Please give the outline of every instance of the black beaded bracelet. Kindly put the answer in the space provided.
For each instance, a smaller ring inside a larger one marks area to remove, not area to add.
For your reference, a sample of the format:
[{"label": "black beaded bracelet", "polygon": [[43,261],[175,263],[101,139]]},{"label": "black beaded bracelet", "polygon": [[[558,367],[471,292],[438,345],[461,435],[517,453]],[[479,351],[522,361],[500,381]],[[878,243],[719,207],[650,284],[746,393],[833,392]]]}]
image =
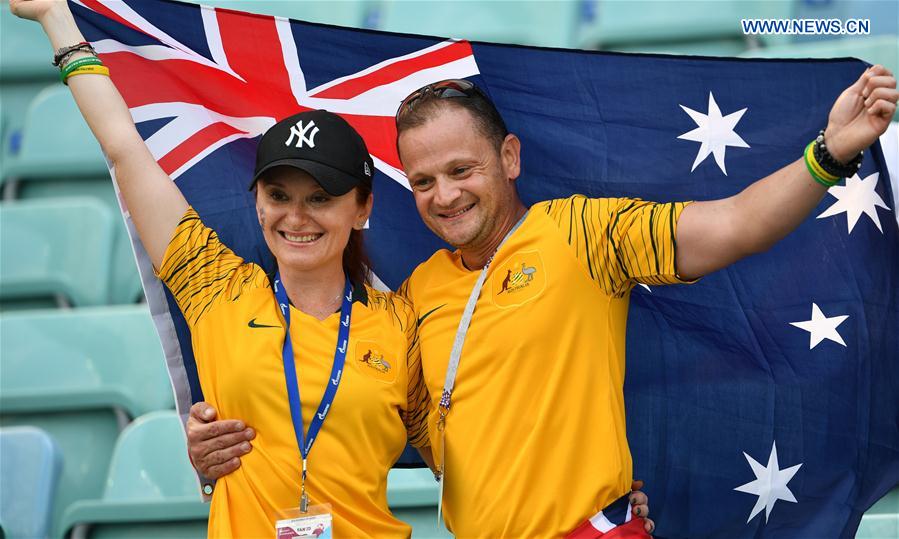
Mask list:
[{"label": "black beaded bracelet", "polygon": [[86,42],[82,42],[71,46],[61,48],[56,51],[52,64],[52,65],[57,67],[76,52],[81,51],[88,52],[96,56],[96,52],[90,43]]},{"label": "black beaded bracelet", "polygon": [[843,164],[837,161],[828,151],[825,143],[824,130],[821,130],[815,141],[814,150],[814,155],[815,159],[824,170],[831,175],[843,178],[850,177],[857,173],[861,167],[864,154],[863,150],[847,163]]}]

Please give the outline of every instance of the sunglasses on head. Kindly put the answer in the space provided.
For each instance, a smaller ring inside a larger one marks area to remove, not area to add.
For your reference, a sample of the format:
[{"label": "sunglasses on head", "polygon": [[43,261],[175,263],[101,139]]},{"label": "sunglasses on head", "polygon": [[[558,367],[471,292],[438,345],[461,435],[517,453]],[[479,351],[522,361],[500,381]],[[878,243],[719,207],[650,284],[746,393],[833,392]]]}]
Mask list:
[{"label": "sunglasses on head", "polygon": [[473,83],[464,79],[449,79],[427,85],[415,91],[404,99],[397,110],[395,120],[399,121],[400,117],[414,108],[417,102],[429,93],[440,99],[457,98],[466,98],[479,97],[489,101],[485,94]]}]

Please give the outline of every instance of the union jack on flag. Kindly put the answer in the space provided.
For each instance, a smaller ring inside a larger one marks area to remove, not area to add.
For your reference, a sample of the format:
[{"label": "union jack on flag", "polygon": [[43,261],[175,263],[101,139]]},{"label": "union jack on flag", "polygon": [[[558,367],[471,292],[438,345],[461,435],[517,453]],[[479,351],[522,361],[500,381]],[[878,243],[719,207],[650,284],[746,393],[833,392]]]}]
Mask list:
[{"label": "union jack on flag", "polygon": [[[825,122],[832,102],[866,67],[858,60],[757,60],[604,53],[510,46],[348,29],[159,0],[73,0],[72,5],[79,27],[101,55],[155,158],[203,218],[237,254],[270,270],[273,266],[256,220],[253,197],[247,190],[259,135],[278,120],[301,110],[323,108],[342,115],[363,135],[376,165],[375,201],[365,240],[379,279],[394,288],[422,261],[443,245],[421,224],[395,151],[394,112],[405,95],[429,82],[450,78],[472,78],[495,102],[511,130],[522,139],[522,176],[516,182],[526,204],[581,193],[590,196],[632,196],[660,202],[725,198],[796,159]],[[899,233],[889,179],[894,165],[876,143],[858,174],[832,189],[808,220],[768,253],[750,257],[689,287],[636,288],[632,293],[628,323],[626,400],[629,444],[634,457],[635,477],[646,479],[660,538],[851,537],[864,511],[899,482]],[[144,251],[132,233],[146,294],[164,345],[180,412],[201,398],[187,327],[170,295],[155,278]]]}]

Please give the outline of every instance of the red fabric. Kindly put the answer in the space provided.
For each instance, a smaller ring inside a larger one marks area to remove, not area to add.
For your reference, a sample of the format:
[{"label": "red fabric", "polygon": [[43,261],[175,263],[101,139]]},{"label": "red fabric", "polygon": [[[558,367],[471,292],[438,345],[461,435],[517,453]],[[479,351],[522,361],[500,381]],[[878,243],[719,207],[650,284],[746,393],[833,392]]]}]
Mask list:
[{"label": "red fabric", "polygon": [[652,536],[646,532],[644,528],[645,520],[639,517],[633,517],[629,522],[618,526],[608,532],[604,533],[594,528],[589,520],[584,522],[565,537],[568,539],[593,539],[597,538],[610,539],[651,539]]}]

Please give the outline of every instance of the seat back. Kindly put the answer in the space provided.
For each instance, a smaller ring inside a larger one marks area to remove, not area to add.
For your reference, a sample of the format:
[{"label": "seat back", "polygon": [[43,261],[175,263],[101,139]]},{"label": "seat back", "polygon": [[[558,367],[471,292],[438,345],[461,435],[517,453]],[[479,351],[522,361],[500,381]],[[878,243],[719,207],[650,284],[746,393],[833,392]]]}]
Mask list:
[{"label": "seat back", "polygon": [[0,428],[0,518],[5,534],[10,537],[47,537],[50,531],[50,520],[54,495],[62,464],[58,447],[47,433],[35,427],[24,426],[11,428]]},{"label": "seat back", "polygon": [[[677,0],[652,0],[637,2],[629,2],[610,0],[587,0],[584,4],[582,23],[578,31],[577,44],[583,48],[597,48],[608,50],[642,52],[661,52],[681,54],[736,55],[752,46],[752,40],[742,33],[741,18],[788,18],[793,11],[792,2],[778,0],[763,2],[751,0],[717,0],[712,7],[708,2],[684,2]],[[760,36],[758,40],[767,42],[773,40],[768,36]]]},{"label": "seat back", "polygon": [[579,3],[566,1],[516,2],[441,2],[389,0],[381,3],[379,8],[371,18],[375,28],[389,31],[461,38],[470,40],[529,45],[564,47],[573,45],[579,14]]},{"label": "seat back", "polygon": [[12,80],[32,79],[54,80],[58,72],[50,65],[53,55],[53,49],[48,39],[42,30],[40,25],[34,22],[21,19],[11,13],[8,5],[5,1],[0,11],[0,83],[6,83]]},{"label": "seat back", "polygon": [[141,282],[126,225],[122,217],[115,189],[110,178],[107,176],[92,178],[72,178],[22,182],[17,189],[17,200],[41,200],[65,197],[90,197],[103,202],[110,210],[115,230],[114,235],[109,284],[108,304],[123,304],[134,303],[142,294]]},{"label": "seat back", "polygon": [[157,411],[142,416],[130,424],[122,433],[116,445],[103,498],[109,501],[161,501],[180,498],[191,498],[201,501],[200,492],[195,473],[187,455],[186,440],[182,424],[175,411]]},{"label": "seat back", "polygon": [[295,0],[290,2],[263,0],[202,0],[201,4],[260,14],[273,15],[306,21],[350,27],[362,27],[364,22],[367,9],[366,3],[359,0],[345,0],[337,2],[326,0]]},{"label": "seat back", "polygon": [[4,301],[40,297],[59,296],[76,306],[104,304],[107,300],[113,241],[113,225],[111,213],[101,202],[84,198],[37,201],[9,202],[0,205],[0,300]]},{"label": "seat back", "polygon": [[148,309],[146,305],[120,306],[10,313],[0,316],[0,344],[3,375],[0,379],[0,402],[5,413],[21,413],[81,410],[97,408],[119,409],[130,417],[137,417],[151,411],[173,408],[173,396],[166,369],[163,351]]},{"label": "seat back", "polygon": [[61,85],[46,87],[34,99],[26,112],[19,149],[3,167],[4,182],[14,178],[40,179],[79,176],[102,176],[108,174],[106,163],[99,145],[82,116],[68,88]]}]

